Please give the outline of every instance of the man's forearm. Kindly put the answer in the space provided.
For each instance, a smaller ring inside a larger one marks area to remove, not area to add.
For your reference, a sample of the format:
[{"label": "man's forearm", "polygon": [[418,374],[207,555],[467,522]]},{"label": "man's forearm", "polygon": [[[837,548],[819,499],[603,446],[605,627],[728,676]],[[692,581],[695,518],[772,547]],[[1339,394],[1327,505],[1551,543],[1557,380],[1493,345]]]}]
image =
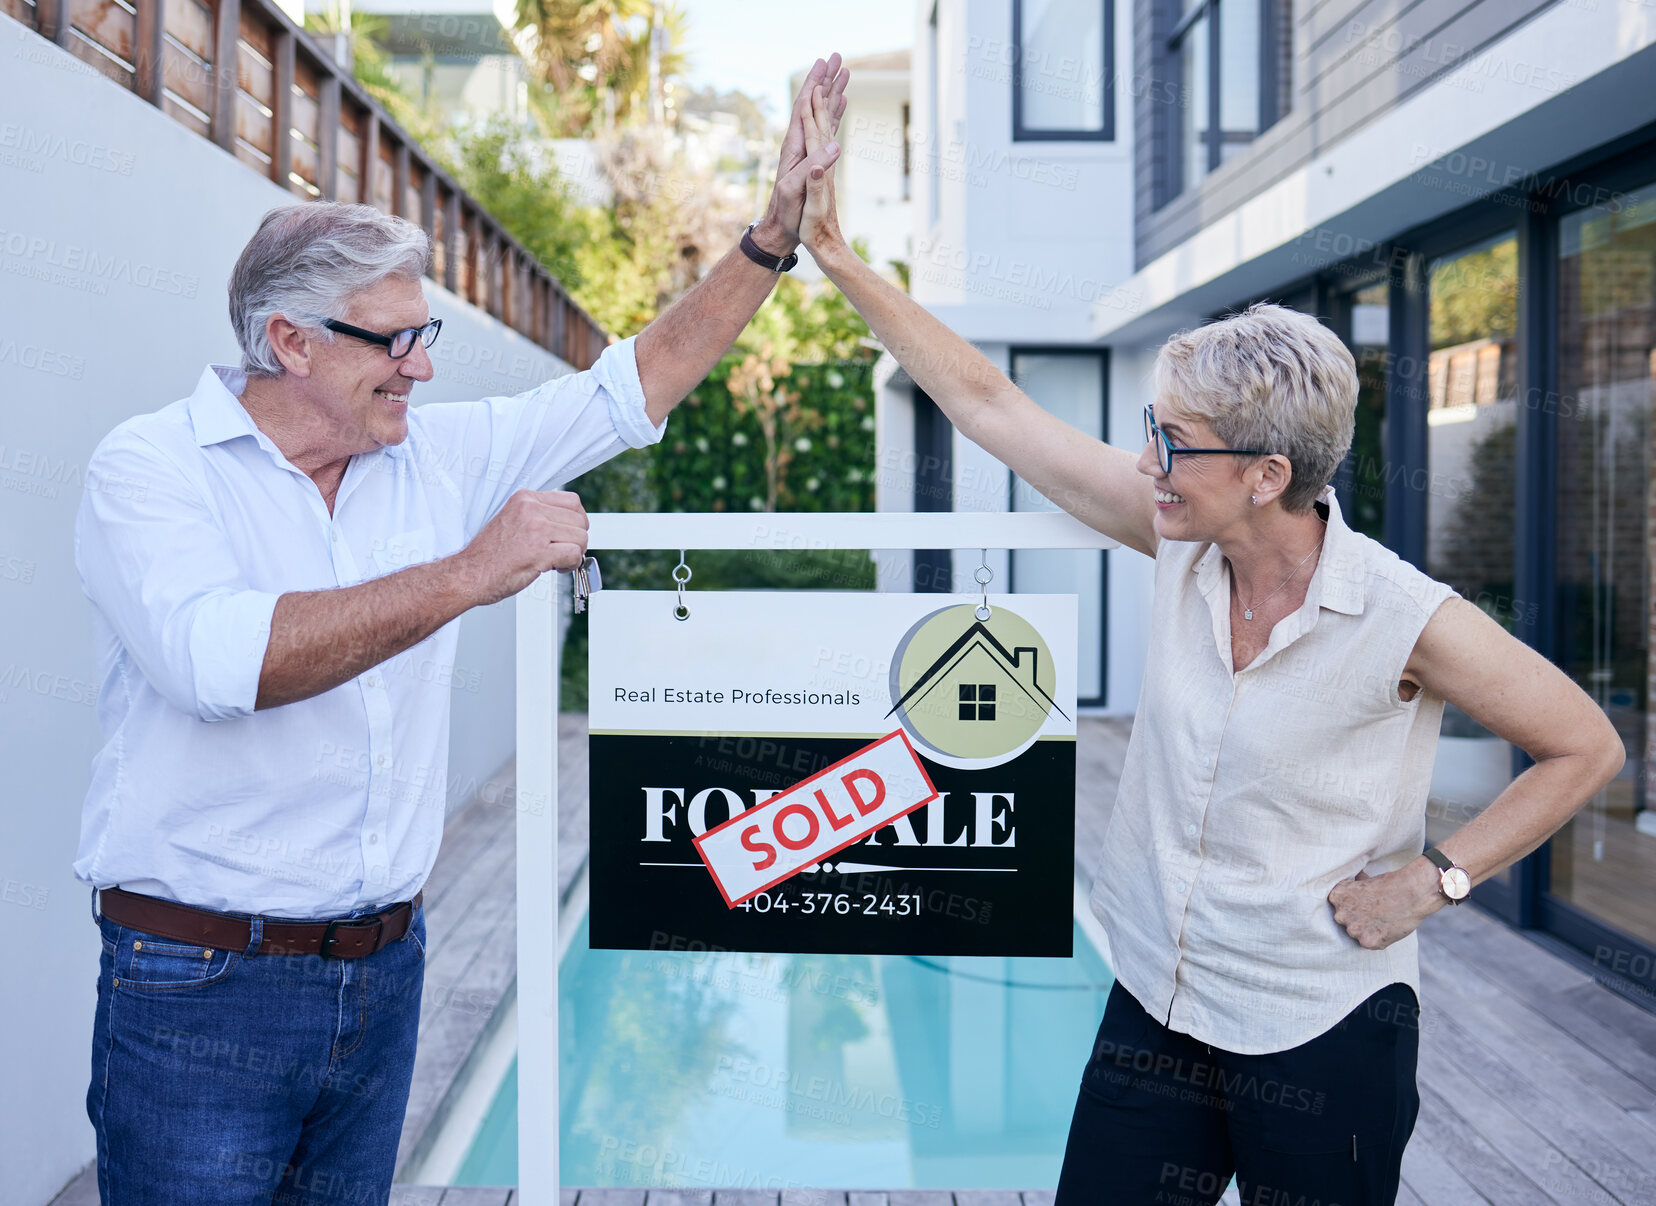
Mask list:
[{"label": "man's forearm", "polygon": [[[658,426],[684,397],[707,376],[743,330],[774,287],[777,274],[754,263],[735,246],[694,287],[662,313],[636,338],[635,353],[649,421]],[[762,248],[777,255],[792,251],[792,242],[782,232],[769,230],[763,222],[754,235]]]},{"label": "man's forearm", "polygon": [[279,596],[272,617],[271,632],[259,680],[255,709],[271,708],[309,698],[341,685],[418,642],[474,605],[468,574],[455,556],[412,567],[351,587],[312,592],[292,592]]}]

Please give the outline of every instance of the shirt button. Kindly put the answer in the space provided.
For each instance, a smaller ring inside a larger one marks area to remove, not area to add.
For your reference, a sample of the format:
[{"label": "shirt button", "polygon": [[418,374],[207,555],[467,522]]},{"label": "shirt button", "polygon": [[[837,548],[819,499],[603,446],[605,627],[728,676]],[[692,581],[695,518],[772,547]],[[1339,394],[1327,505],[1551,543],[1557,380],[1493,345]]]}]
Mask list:
[{"label": "shirt button", "polygon": [[1175,882],[1175,890],[1177,894],[1185,894],[1187,887],[1185,881],[1181,880]]},{"label": "shirt button", "polygon": [[382,754],[376,757],[376,765],[383,768],[388,764],[388,759],[386,755]]},{"label": "shirt button", "polygon": [[1194,837],[1197,833],[1197,826],[1194,824],[1188,824],[1185,831],[1187,836]]},{"label": "shirt button", "polygon": [[369,840],[370,844],[377,844],[380,836],[376,833],[371,833],[369,836]]},{"label": "shirt button", "polygon": [[1210,756],[1203,756],[1201,762],[1203,767],[1205,768],[1210,766]]}]

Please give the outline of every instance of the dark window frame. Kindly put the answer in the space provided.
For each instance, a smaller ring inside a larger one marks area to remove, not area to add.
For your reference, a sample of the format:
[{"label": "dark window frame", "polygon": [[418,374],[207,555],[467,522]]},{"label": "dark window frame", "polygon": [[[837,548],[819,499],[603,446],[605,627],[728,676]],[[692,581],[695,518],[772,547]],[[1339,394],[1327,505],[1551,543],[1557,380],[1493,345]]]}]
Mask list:
[{"label": "dark window frame", "polygon": [[[1225,135],[1221,121],[1221,85],[1222,47],[1218,14],[1221,3],[1255,3],[1259,6],[1258,128],[1245,139],[1231,139],[1240,145],[1252,145],[1288,113],[1282,84],[1290,65],[1282,60],[1280,26],[1288,0],[1201,0],[1183,12],[1183,0],[1161,0],[1169,31],[1156,52],[1176,97],[1183,97],[1182,45],[1194,25],[1206,17],[1207,77],[1206,166],[1202,181],[1222,166]],[[1167,123],[1167,134],[1161,143],[1170,158],[1166,192],[1159,202],[1163,205],[1202,183],[1185,179],[1185,148],[1182,137],[1182,104],[1176,104],[1161,119]]]},{"label": "dark window frame", "polygon": [[[1110,430],[1110,348],[1071,344],[1035,344],[1015,343],[1008,346],[1007,363],[1008,376],[1013,376],[1020,355],[1051,355],[1094,356],[1100,361],[1100,437],[1108,443]],[[1109,647],[1110,625],[1109,588],[1110,583],[1108,550],[1098,550],[1100,560],[1100,654],[1099,673],[1100,693],[1095,697],[1078,697],[1077,704],[1083,707],[1107,707],[1109,694]],[[1016,550],[1009,550],[1007,559],[1008,575],[1007,593],[1017,593]],[[1018,478],[1017,474],[1008,469],[1007,510],[1012,512]]]},{"label": "dark window frame", "polygon": [[[1391,370],[1387,373],[1386,460],[1426,468],[1427,399],[1424,373],[1429,351],[1429,263],[1506,230],[1517,236],[1519,394],[1514,526],[1514,596],[1549,601],[1535,622],[1519,622],[1515,635],[1552,661],[1559,643],[1550,601],[1555,598],[1557,543],[1557,408],[1544,403],[1558,397],[1560,321],[1557,256],[1561,218],[1600,203],[1606,196],[1656,181],[1656,126],[1649,126],[1534,174],[1529,180],[1399,234],[1380,251],[1390,283]],[[1619,930],[1550,891],[1551,841],[1513,865],[1511,883],[1487,882],[1474,889],[1471,900],[1553,951],[1576,962],[1599,982],[1649,1010],[1656,999],[1656,946]],[[1425,493],[1408,487],[1406,474],[1388,474],[1385,544],[1407,560],[1423,565],[1426,534]],[[1604,949],[1644,956],[1645,976],[1618,975],[1595,960]],[[1331,265],[1318,276],[1327,288],[1344,290],[1358,259]],[[1513,778],[1533,764],[1521,749],[1513,749]],[[1399,371],[1412,360],[1418,369],[1412,378]]]},{"label": "dark window frame", "polygon": [[1101,124],[1099,130],[1066,130],[1029,127],[1023,121],[1023,71],[1022,12],[1024,0],[1012,0],[1011,15],[1012,77],[1012,142],[1084,141],[1089,142],[1115,142],[1115,98],[1116,74],[1114,60],[1115,49],[1113,0],[1098,0],[1102,9],[1103,77],[1101,82],[1103,107]]}]

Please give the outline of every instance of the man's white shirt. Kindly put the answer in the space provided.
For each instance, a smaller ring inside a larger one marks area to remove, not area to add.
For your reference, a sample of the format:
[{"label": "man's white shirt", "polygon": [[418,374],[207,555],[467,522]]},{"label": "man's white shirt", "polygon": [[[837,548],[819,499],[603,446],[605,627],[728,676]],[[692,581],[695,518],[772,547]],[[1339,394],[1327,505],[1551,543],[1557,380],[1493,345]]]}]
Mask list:
[{"label": "man's white shirt", "polygon": [[306,918],[341,915],[409,898],[423,885],[438,852],[448,792],[449,705],[459,621],[337,688],[293,704],[253,711],[274,607],[281,593],[342,588],[460,551],[518,488],[543,489],[570,479],[625,449],[658,442],[664,429],[648,422],[631,339],[610,346],[590,370],[555,379],[521,395],[410,408],[406,441],[351,458],[330,515],[318,489],[256,426],[238,400],[246,381],[240,369],[210,365],[189,398],[119,425],[90,460],[76,528],[76,563],[93,612],[104,744],[94,759],[74,871],[81,880],[220,910]]}]

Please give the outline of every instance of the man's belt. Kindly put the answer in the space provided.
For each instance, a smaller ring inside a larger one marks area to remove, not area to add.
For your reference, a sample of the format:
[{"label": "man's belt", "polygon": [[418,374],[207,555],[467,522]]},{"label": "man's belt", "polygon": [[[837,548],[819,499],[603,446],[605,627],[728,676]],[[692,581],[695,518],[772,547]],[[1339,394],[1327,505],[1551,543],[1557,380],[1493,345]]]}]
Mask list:
[{"label": "man's belt", "polygon": [[[410,901],[400,902],[373,914],[353,918],[311,922],[264,919],[258,954],[319,954],[326,957],[350,959],[371,955],[403,937],[409,928],[414,907],[421,902],[423,891]],[[251,935],[251,919],[125,891],[119,887],[99,891],[99,912],[119,925],[190,944],[241,952],[247,949]]]}]

